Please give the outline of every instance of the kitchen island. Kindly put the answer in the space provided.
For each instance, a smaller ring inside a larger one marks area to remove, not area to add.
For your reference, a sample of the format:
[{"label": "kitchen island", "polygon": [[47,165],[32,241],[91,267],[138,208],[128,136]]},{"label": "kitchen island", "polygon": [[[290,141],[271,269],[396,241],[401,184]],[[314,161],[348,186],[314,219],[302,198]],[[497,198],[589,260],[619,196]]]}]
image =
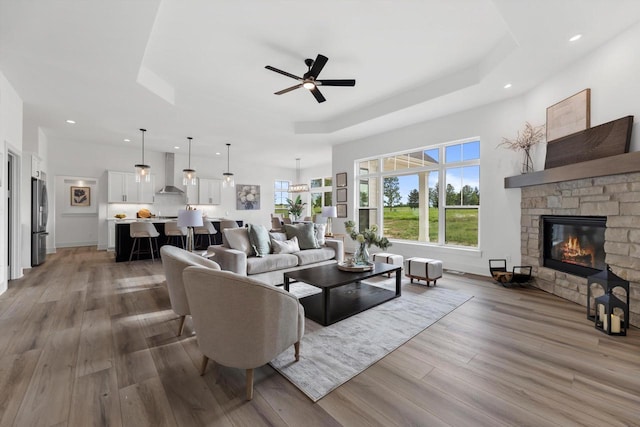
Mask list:
[{"label": "kitchen island", "polygon": [[[116,262],[125,262],[129,260],[130,253],[132,248],[133,240],[130,236],[130,224],[135,220],[119,220],[115,222],[115,246]],[[167,237],[164,231],[165,227],[165,223],[171,221],[171,219],[151,218],[143,221],[152,222],[159,233],[158,240],[158,246],[159,248],[167,243]],[[222,244],[222,236],[220,232],[220,219],[210,220],[215,228],[218,232],[211,236],[213,245],[218,245]],[[151,259],[151,253],[140,254],[139,259]],[[205,249],[208,245],[208,239],[203,246],[199,246],[198,249]],[[241,227],[243,226],[243,220],[236,220],[237,224]],[[133,259],[138,259],[135,255]]]}]

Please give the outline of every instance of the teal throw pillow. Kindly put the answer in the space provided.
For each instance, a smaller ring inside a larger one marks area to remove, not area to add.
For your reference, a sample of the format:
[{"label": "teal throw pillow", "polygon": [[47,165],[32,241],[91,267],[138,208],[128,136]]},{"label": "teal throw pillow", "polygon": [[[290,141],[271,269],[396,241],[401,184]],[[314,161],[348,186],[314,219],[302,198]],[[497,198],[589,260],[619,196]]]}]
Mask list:
[{"label": "teal throw pillow", "polygon": [[319,247],[315,234],[314,225],[313,223],[301,223],[297,224],[292,224],[294,225],[286,224],[284,225],[284,229],[288,240],[292,239],[293,237],[297,237],[298,243],[301,250],[310,249],[315,249]]},{"label": "teal throw pillow", "polygon": [[252,247],[257,256],[261,257],[267,254],[271,253],[271,243],[269,233],[265,226],[260,225],[248,224],[248,228],[249,240]]}]

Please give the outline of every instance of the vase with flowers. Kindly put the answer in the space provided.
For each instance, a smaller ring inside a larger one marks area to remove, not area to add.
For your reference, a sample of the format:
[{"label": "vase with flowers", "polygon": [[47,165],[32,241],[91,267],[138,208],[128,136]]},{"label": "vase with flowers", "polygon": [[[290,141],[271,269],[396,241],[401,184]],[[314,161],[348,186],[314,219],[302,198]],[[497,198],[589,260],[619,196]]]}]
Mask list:
[{"label": "vase with flowers", "polygon": [[514,139],[503,138],[503,141],[497,146],[504,146],[509,149],[516,151],[522,150],[523,154],[521,173],[528,173],[533,171],[533,164],[531,156],[531,148],[541,142],[544,138],[545,134],[544,135],[545,126],[532,126],[529,122],[525,122],[525,127],[522,132],[519,131]]},{"label": "vase with flowers", "polygon": [[352,239],[358,243],[354,257],[354,265],[369,265],[369,257],[368,248],[374,245],[384,250],[392,245],[386,237],[382,237],[377,234],[379,228],[375,224],[361,232],[355,229],[355,222],[351,220],[345,222],[345,227],[346,231]]}]

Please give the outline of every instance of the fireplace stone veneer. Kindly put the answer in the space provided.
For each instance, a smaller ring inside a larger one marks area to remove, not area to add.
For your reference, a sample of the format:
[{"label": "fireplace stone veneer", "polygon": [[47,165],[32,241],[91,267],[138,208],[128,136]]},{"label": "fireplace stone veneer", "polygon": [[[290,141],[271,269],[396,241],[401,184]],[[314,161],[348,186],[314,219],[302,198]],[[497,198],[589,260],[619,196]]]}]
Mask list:
[{"label": "fireplace stone veneer", "polygon": [[544,267],[542,258],[543,254],[542,215],[582,216],[607,216],[604,247],[606,254],[605,260],[615,274],[630,282],[630,324],[640,328],[640,173],[630,173],[531,186],[521,188],[521,264],[533,266],[534,286],[582,305],[586,307],[587,289],[587,279],[567,273]]}]

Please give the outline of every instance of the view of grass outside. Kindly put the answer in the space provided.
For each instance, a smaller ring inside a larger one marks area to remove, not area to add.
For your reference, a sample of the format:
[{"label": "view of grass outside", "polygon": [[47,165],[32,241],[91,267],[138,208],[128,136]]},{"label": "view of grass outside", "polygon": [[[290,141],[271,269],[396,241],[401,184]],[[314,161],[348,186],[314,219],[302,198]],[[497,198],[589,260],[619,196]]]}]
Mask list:
[{"label": "view of grass outside", "polygon": [[445,243],[450,245],[471,246],[478,246],[478,209],[447,208],[445,211]]},{"label": "view of grass outside", "polygon": [[[418,209],[412,208],[408,206],[399,206],[393,208],[385,207],[383,212],[384,230],[384,234],[388,239],[419,240],[419,214]],[[438,208],[429,208],[429,238],[431,242],[438,242]]]}]

